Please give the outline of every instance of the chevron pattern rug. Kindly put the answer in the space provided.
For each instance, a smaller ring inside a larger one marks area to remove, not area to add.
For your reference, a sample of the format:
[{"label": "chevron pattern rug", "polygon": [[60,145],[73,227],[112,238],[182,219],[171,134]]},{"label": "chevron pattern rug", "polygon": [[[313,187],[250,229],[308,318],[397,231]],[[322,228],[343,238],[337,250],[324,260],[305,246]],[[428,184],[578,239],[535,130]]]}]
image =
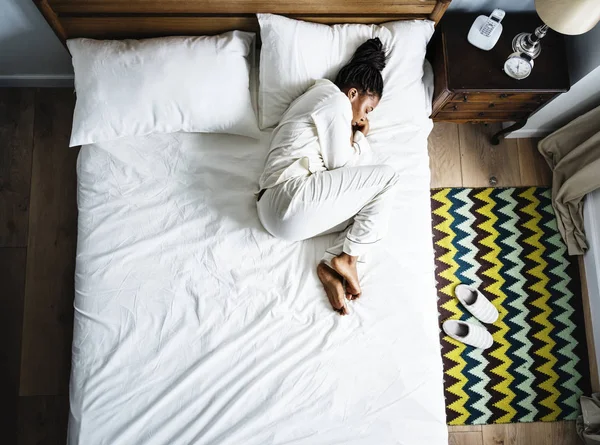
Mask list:
[{"label": "chevron pattern rug", "polygon": [[484,189],[450,188],[432,190],[431,197],[440,326],[446,319],[459,319],[479,324],[462,306],[454,295],[454,287],[461,282],[477,286],[499,310],[499,319],[492,325],[486,325],[494,340],[493,346],[484,351],[467,346],[448,337],[440,330],[444,371],[447,424],[461,425],[568,420],[575,419],[579,412],[578,399],[583,392],[589,392],[589,377],[578,273],[577,267],[567,255],[565,246],[558,231],[549,188],[527,188]]}]

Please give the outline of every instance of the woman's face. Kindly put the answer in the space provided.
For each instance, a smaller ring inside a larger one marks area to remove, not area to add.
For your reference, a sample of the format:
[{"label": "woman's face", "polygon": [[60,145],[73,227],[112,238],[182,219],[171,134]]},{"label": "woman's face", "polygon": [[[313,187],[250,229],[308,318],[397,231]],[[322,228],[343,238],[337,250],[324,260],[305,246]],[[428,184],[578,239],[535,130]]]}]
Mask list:
[{"label": "woman's face", "polygon": [[364,121],[367,117],[367,115],[375,109],[379,103],[380,99],[378,96],[366,93],[360,94],[356,88],[350,88],[346,93],[351,103],[353,112],[352,123],[352,127]]}]

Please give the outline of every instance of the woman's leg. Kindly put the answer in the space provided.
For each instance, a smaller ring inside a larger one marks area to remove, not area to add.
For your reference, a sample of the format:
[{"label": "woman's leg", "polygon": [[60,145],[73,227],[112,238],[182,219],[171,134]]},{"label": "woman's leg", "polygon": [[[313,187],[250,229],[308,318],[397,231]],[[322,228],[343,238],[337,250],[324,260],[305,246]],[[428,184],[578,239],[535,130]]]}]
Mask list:
[{"label": "woman's leg", "polygon": [[392,167],[385,165],[371,165],[373,166],[346,167],[330,171],[319,172],[307,177],[289,181],[265,192],[258,204],[259,217],[267,230],[275,236],[292,241],[304,240],[328,232],[334,227],[350,222],[342,244],[333,246],[337,254],[344,252],[352,256],[359,256],[365,253],[386,234],[394,192],[394,187],[398,180],[397,174]]},{"label": "woman's leg", "polygon": [[[383,165],[342,169],[341,175],[334,172],[331,178],[325,177],[313,185],[318,188],[332,188],[336,196],[335,201],[341,205],[347,199],[355,201],[354,209],[361,207],[355,214],[353,223],[339,235],[334,243],[324,254],[323,261],[345,278],[348,284],[346,288],[352,299],[357,297],[361,294],[357,266],[360,256],[364,262],[365,254],[384,237],[387,232],[398,176],[391,167]],[[341,183],[347,187],[336,188]],[[332,205],[332,210],[336,211],[336,205]]]},{"label": "woman's leg", "polygon": [[321,234],[353,217],[353,222],[338,238],[325,254],[323,260],[330,265],[348,281],[348,291],[357,296],[360,292],[355,262],[386,235],[396,185],[398,181],[397,173],[388,165],[374,165],[344,168],[317,173],[306,178],[286,190],[282,187],[264,196],[270,201],[261,204],[265,207],[276,207],[279,214],[274,218],[260,217],[264,225],[273,235],[290,240],[302,240]]}]

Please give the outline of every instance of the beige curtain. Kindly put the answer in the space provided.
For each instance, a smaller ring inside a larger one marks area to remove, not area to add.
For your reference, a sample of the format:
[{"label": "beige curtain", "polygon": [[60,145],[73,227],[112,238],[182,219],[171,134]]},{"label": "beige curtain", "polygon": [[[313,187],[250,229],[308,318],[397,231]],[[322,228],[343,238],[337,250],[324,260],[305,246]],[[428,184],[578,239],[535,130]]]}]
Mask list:
[{"label": "beige curtain", "polygon": [[596,393],[589,397],[581,396],[580,401],[582,414],[578,416],[576,426],[578,434],[586,445],[600,445],[600,393]]},{"label": "beige curtain", "polygon": [[553,206],[557,217],[558,227],[567,246],[569,255],[582,255],[588,247],[584,231],[583,218],[583,199],[586,194],[600,187],[600,106],[576,119],[539,142],[538,149],[545,158],[553,172],[553,184],[552,188]]}]

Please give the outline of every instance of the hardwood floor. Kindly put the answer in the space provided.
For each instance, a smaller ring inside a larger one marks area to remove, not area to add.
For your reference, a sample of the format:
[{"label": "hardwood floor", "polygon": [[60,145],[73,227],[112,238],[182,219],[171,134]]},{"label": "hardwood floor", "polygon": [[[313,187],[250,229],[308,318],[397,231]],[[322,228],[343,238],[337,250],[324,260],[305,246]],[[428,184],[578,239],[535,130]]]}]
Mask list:
[{"label": "hardwood floor", "polygon": [[0,90],[0,271],[1,292],[0,333],[2,339],[9,339],[0,350],[1,367],[0,372],[0,423],[3,433],[1,443],[8,445],[57,445],[66,443],[66,425],[68,413],[68,387],[73,319],[74,272],[76,233],[76,184],[75,165],[78,149],[68,148],[74,102],[74,91],[66,89],[4,89]]},{"label": "hardwood floor", "polygon": [[32,138],[34,119],[34,94],[33,90],[0,89],[0,282],[2,286],[0,297],[2,308],[0,312],[0,338],[7,339],[0,351],[0,402],[8,405],[5,410],[0,407],[0,426],[9,445],[16,440],[16,431],[17,413],[15,408],[17,403],[20,369],[19,363],[21,347],[25,276],[26,255],[29,209],[29,191],[31,179]]},{"label": "hardwood floor", "polygon": [[34,146],[32,164],[28,246],[24,307],[20,389],[20,396],[57,395],[67,395],[68,391],[73,323],[73,288],[77,226],[76,189],[76,162],[78,150],[68,147],[75,98],[72,91],[61,89],[42,89],[36,92],[35,109],[35,123],[33,135]]},{"label": "hardwood floor", "polygon": [[494,146],[489,143],[489,136],[500,129],[498,124],[481,125],[457,124],[440,122],[435,124],[429,139],[429,147],[432,188],[447,187],[484,187],[495,186],[499,187],[520,186],[551,186],[551,172],[546,163],[537,150],[538,139],[503,139],[499,145]]},{"label": "hardwood floor", "polygon": [[[68,89],[0,89],[0,279],[2,283],[0,321],[0,337],[9,340],[0,351],[0,404],[0,412],[9,414],[0,416],[4,444],[34,445],[61,445],[65,443],[68,412],[68,386],[73,316],[73,287],[76,235],[76,183],[75,166],[78,150],[67,148],[74,103],[73,91]],[[539,155],[532,140],[504,140],[499,146],[491,146],[486,139],[498,126],[464,125],[437,123],[430,137],[432,187],[457,186],[487,186],[492,183],[498,186],[549,185],[550,181],[549,169]],[[463,427],[450,427],[450,445],[569,445],[578,443],[573,422],[518,424]]]}]

